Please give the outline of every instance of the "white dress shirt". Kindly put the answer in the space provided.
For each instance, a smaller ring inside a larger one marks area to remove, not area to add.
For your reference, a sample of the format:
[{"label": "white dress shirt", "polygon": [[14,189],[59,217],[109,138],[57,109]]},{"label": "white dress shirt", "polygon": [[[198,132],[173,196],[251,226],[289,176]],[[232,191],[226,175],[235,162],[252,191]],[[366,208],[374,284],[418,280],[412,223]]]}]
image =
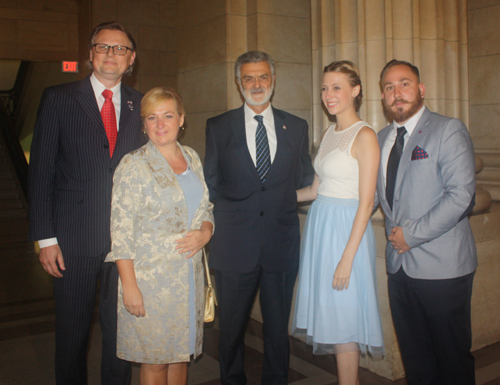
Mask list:
[{"label": "white dress shirt", "polygon": [[[90,77],[91,84],[95,95],[99,110],[100,112],[104,103],[105,99],[102,93],[106,88],[100,81],[96,78],[93,72]],[[113,92],[112,100],[115,108],[117,126],[117,130],[119,130],[119,126],[121,107],[121,82],[114,87],[109,90]]]},{"label": "white dress shirt", "polygon": [[272,163],[276,154],[277,144],[277,140],[274,121],[274,116],[272,110],[271,104],[260,114],[256,114],[245,102],[244,106],[245,122],[246,137],[248,149],[255,165],[256,165],[256,133],[258,122],[254,117],[255,115],[259,115],[263,116],[263,121],[266,131],[269,144],[270,158]]},{"label": "white dress shirt", "polygon": [[404,126],[407,132],[404,137],[404,145],[403,150],[407,143],[416,126],[422,115],[425,109],[425,106],[421,106],[423,107],[414,115],[403,125],[398,124],[394,120],[392,130],[387,136],[386,140],[383,146],[381,154],[381,164],[384,165],[383,170],[384,183],[386,186],[387,170],[387,166],[391,150],[395,143],[397,135],[397,128],[403,126]]},{"label": "white dress shirt", "polygon": [[[95,95],[99,111],[101,111],[103,105],[105,100],[102,93],[106,88],[96,77],[93,72],[90,77],[90,81]],[[121,107],[121,82],[114,87],[110,89],[113,93],[112,99],[115,109],[117,125],[117,130],[119,130],[119,122]],[[57,244],[58,244],[57,238],[53,238],[38,240],[39,248],[42,248]]]}]

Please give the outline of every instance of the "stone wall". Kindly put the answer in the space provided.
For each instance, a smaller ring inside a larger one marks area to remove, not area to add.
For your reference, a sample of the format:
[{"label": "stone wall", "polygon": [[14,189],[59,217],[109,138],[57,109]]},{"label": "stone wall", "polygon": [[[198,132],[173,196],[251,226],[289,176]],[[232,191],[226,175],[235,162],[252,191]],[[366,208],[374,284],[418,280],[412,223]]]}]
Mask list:
[{"label": "stone wall", "polygon": [[[81,22],[85,24],[90,23],[86,36],[88,37],[91,29],[100,23],[113,20],[123,23],[133,36],[137,44],[137,59],[136,68],[132,77],[125,77],[124,82],[144,93],[156,86],[168,86],[177,88],[177,7],[181,2],[173,0],[151,1],[143,0],[80,0],[80,2],[87,3],[90,8],[90,18],[88,22],[81,14]],[[86,38],[82,37],[85,52],[82,54],[88,56],[86,45]]]},{"label": "stone wall", "polygon": [[77,0],[22,0],[18,1],[6,0],[0,0],[0,59],[12,59],[38,61],[78,60],[78,7]]},{"label": "stone wall", "polygon": [[500,36],[498,24],[500,17],[500,0],[477,0],[468,2],[469,36],[469,48],[470,128],[475,147],[480,150],[500,150],[500,94],[498,90],[500,86]]},{"label": "stone wall", "polygon": [[178,52],[179,60],[178,72],[179,89],[184,98],[187,115],[187,128],[182,142],[192,146],[203,159],[205,144],[205,125],[206,119],[242,105],[243,101],[238,90],[234,75],[234,64],[238,56],[249,50],[261,50],[270,54],[276,62],[276,85],[272,102],[275,107],[286,110],[311,122],[311,65],[310,0],[213,0],[208,3],[202,0],[185,0],[179,4]]}]

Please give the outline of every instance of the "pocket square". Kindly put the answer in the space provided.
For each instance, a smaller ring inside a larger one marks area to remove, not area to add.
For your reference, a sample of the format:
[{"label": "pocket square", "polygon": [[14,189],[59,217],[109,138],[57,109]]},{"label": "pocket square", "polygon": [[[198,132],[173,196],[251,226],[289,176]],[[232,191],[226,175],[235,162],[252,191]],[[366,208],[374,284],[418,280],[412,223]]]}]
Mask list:
[{"label": "pocket square", "polygon": [[416,146],[412,153],[411,161],[425,159],[429,157],[428,153],[420,147]]}]

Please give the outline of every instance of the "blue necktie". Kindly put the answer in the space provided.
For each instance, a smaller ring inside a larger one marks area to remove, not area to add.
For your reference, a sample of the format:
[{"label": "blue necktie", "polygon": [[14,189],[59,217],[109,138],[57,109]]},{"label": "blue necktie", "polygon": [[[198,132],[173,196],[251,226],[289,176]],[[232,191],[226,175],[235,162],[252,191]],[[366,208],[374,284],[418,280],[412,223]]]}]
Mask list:
[{"label": "blue necktie", "polygon": [[269,146],[266,129],[263,123],[263,117],[260,115],[255,115],[254,117],[258,122],[256,133],[256,168],[262,183],[265,181],[266,177],[271,165]]},{"label": "blue necktie", "polygon": [[393,205],[394,193],[400,159],[403,151],[404,145],[404,137],[407,132],[404,126],[397,128],[397,137],[393,146],[390,153],[388,162],[387,166],[386,185],[386,195],[387,201],[392,211]]}]

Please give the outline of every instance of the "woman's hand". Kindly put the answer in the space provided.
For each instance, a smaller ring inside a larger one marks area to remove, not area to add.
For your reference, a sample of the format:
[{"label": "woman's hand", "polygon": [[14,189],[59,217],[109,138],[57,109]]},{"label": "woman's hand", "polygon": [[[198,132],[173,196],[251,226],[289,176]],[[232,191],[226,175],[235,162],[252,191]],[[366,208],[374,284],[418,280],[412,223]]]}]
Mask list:
[{"label": "woman's hand", "polygon": [[138,317],[145,317],[145,310],[144,306],[142,293],[137,285],[130,285],[130,287],[123,286],[123,301],[126,309],[129,313]]},{"label": "woman's hand", "polygon": [[351,271],[352,269],[352,261],[353,260],[349,261],[344,258],[342,258],[338,264],[334,274],[333,284],[332,285],[334,289],[340,291],[344,289],[348,289]]},{"label": "woman's hand", "polygon": [[191,258],[209,242],[212,236],[212,232],[213,226],[211,222],[204,221],[200,230],[193,230],[186,233],[184,237],[176,241],[177,245],[176,249],[178,250],[180,254],[189,253],[186,258]]}]

